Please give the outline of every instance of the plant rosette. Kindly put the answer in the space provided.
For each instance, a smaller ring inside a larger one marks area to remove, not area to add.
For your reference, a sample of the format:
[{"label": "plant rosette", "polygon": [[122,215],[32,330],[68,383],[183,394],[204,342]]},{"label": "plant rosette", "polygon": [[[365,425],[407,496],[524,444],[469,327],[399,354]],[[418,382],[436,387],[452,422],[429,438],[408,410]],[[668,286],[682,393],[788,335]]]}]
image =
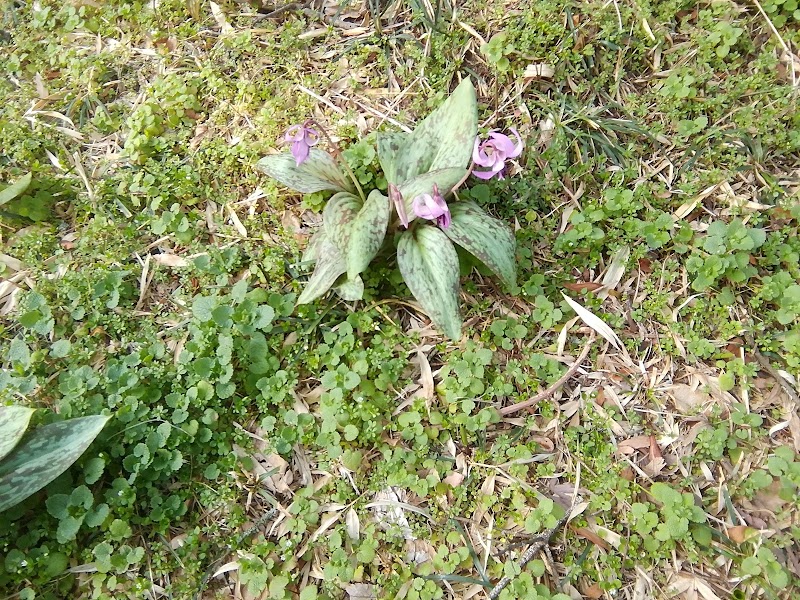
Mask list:
[{"label": "plant rosette", "polygon": [[475,89],[470,79],[463,80],[443,104],[431,113],[411,133],[380,133],[377,138],[377,155],[388,186],[388,198],[378,188],[364,192],[338,149],[331,144],[332,155],[315,146],[322,135],[331,142],[324,129],[312,120],[290,127],[284,140],[292,145],[290,151],[263,157],[256,167],[284,185],[301,193],[334,191],[323,210],[323,225],[310,241],[303,260],[316,263],[297,304],[308,304],[333,289],[344,301],[361,300],[365,288],[361,276],[386,243],[388,233],[392,233],[398,268],[414,297],[435,324],[451,339],[460,339],[462,324],[459,306],[459,259],[455,244],[461,247],[488,267],[511,290],[516,289],[515,239],[512,231],[473,202],[455,200],[454,192],[471,174],[480,179],[504,178],[510,161],[521,155],[524,143],[515,129],[510,130],[516,140],[493,129],[485,140],[477,136],[478,113]]}]

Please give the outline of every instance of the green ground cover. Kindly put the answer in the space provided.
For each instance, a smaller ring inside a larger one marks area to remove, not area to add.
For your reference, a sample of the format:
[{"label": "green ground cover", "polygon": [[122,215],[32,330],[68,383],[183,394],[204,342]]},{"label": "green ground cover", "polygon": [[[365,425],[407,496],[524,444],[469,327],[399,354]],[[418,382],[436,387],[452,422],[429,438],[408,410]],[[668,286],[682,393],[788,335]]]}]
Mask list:
[{"label": "green ground cover", "polygon": [[[278,6],[194,0],[153,2],[17,0],[0,4],[0,402],[35,407],[32,426],[101,413],[112,418],[78,462],[46,488],[0,515],[0,598],[301,598],[484,598],[505,575],[512,581],[499,598],[796,598],[800,592],[800,415],[800,56],[800,11],[795,0],[748,2],[667,0],[534,2],[309,2]],[[477,88],[480,130],[518,128],[527,146],[506,180],[470,181],[462,194],[516,230],[518,294],[507,293],[480,264],[462,273],[463,337],[453,342],[437,331],[409,293],[394,262],[375,263],[364,274],[364,301],[347,303],[334,296],[294,306],[310,268],[301,257],[329,195],[292,193],[255,170],[256,161],[280,146],[286,128],[313,116],[344,146],[347,161],[364,187],[384,189],[374,145],[376,132],[406,129],[439,105],[465,76]],[[575,313],[575,302],[602,320],[622,342],[616,345],[595,334],[598,324]],[[2,193],[30,173],[31,181],[21,194]],[[542,547],[521,569],[523,553]]]}]

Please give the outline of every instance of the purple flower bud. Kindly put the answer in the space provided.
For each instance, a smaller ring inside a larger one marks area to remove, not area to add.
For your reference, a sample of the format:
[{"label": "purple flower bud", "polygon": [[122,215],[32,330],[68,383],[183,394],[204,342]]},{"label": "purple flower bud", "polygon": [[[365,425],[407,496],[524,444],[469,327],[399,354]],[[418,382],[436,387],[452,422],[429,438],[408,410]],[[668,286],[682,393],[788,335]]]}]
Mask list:
[{"label": "purple flower bud", "polygon": [[429,194],[421,194],[414,199],[412,207],[417,217],[436,221],[438,226],[444,228],[448,228],[451,223],[451,217],[449,208],[444,198],[440,193],[436,184],[434,184],[433,191],[433,195]]},{"label": "purple flower bud", "polygon": [[405,203],[401,193],[395,185],[390,183],[388,187],[389,198],[393,203],[401,223],[407,230],[409,222],[405,207]]},{"label": "purple flower bud", "polygon": [[295,125],[289,128],[286,132],[284,138],[287,142],[292,142],[291,152],[296,161],[297,167],[301,164],[308,158],[311,146],[317,144],[319,137],[319,133],[314,129],[309,127],[307,123],[300,125]]},{"label": "purple flower bud", "polygon": [[507,160],[518,157],[523,149],[523,142],[516,129],[510,128],[511,133],[518,139],[516,144],[506,135],[498,133],[494,129],[488,133],[490,139],[482,142],[480,137],[476,138],[473,153],[473,160],[476,165],[490,169],[486,171],[473,170],[473,175],[485,180],[497,175],[499,179],[503,179]]}]

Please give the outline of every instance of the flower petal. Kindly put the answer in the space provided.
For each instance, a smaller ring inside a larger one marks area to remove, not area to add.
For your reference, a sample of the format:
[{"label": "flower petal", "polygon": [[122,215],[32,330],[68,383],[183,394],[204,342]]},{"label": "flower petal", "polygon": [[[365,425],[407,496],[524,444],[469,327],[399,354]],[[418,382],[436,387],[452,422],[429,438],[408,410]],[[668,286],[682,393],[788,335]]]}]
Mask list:
[{"label": "flower petal", "polygon": [[433,198],[430,194],[421,194],[415,198],[412,204],[412,207],[416,215],[421,218],[432,220],[437,218],[444,213],[444,209],[437,205]]},{"label": "flower petal", "polygon": [[494,158],[489,156],[485,153],[484,146],[481,142],[480,138],[476,138],[473,153],[473,161],[478,165],[486,167],[490,166],[494,162]]},{"label": "flower petal", "polygon": [[309,146],[313,146],[317,144],[319,140],[319,132],[312,128],[305,128],[304,133],[304,139],[305,143]]},{"label": "flower petal", "polygon": [[296,165],[298,166],[304,162],[308,158],[310,149],[308,145],[304,141],[295,141],[292,145],[291,152],[296,161]]},{"label": "flower petal", "polygon": [[473,170],[472,175],[473,175],[481,179],[486,180],[491,179],[494,175],[495,177],[496,173],[491,171],[479,171]]},{"label": "flower petal", "polygon": [[388,190],[390,198],[394,205],[399,218],[402,225],[407,229],[409,225],[409,222],[405,207],[405,203],[399,190],[394,184],[389,184]]},{"label": "flower petal", "polygon": [[512,154],[507,155],[511,158],[515,158],[519,156],[522,152],[524,147],[524,144],[522,139],[518,132],[515,128],[508,128],[514,135],[517,139],[517,143]]},{"label": "flower petal", "polygon": [[514,144],[509,137],[503,134],[493,132],[489,134],[492,139],[492,143],[498,150],[504,158],[511,156],[515,149]]},{"label": "flower petal", "polygon": [[297,142],[302,141],[305,135],[305,128],[301,125],[293,125],[287,129],[287,130],[283,138],[287,141]]}]

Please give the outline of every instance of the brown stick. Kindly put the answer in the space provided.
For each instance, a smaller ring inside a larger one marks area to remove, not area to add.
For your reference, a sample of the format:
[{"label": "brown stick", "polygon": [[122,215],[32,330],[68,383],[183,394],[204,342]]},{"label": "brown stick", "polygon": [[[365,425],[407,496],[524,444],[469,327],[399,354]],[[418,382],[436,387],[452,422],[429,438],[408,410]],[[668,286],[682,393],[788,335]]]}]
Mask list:
[{"label": "brown stick", "polygon": [[578,370],[590,351],[595,339],[595,335],[593,331],[591,336],[581,353],[574,363],[569,368],[565,374],[561,377],[552,385],[532,398],[512,405],[501,408],[499,411],[502,416],[506,416],[536,404],[550,396],[565,384]]}]

